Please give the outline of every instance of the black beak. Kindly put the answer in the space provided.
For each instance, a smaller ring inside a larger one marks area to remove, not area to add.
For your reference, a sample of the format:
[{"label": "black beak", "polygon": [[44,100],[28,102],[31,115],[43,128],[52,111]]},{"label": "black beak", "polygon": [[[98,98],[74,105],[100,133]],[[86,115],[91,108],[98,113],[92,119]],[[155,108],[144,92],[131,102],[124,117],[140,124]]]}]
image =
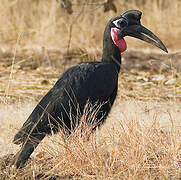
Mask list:
[{"label": "black beak", "polygon": [[154,34],[149,30],[143,26],[141,25],[130,25],[132,26],[127,26],[123,31],[124,36],[129,36],[137,38],[147,42],[154,45],[155,46],[161,49],[167,53],[168,53],[167,49],[160,39]]}]

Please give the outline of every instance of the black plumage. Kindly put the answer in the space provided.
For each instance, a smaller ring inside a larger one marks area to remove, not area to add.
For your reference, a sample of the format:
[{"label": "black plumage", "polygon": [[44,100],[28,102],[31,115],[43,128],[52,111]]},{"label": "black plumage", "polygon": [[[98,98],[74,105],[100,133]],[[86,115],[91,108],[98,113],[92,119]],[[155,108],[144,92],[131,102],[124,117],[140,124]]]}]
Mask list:
[{"label": "black plumage", "polygon": [[[24,144],[21,150],[16,157],[16,168],[22,167],[39,143],[47,134],[56,133],[61,129],[65,130],[67,134],[70,134],[78,125],[85,106],[87,102],[98,105],[102,104],[97,113],[95,120],[98,126],[104,122],[113,104],[117,94],[118,84],[118,75],[120,70],[121,58],[121,52],[127,49],[123,37],[127,35],[141,39],[158,47],[167,52],[166,48],[160,40],[152,33],[140,24],[141,12],[136,10],[130,10],[110,20],[105,29],[103,41],[103,53],[101,62],[90,62],[80,63],[70,68],[62,74],[54,86],[41,100],[30,115],[27,120],[23,125],[23,126],[15,136],[13,142],[16,144]],[[152,39],[148,38],[149,35]]]}]

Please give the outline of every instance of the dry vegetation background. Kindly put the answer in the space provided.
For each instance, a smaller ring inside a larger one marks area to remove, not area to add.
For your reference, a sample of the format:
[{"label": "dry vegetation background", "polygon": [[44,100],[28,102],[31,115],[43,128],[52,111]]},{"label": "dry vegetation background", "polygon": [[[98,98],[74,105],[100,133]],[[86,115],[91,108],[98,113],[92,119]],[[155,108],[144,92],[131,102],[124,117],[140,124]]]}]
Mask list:
[{"label": "dry vegetation background", "polygon": [[[117,0],[113,1],[93,0],[75,0],[71,1],[55,0],[1,0],[0,7],[0,110],[1,117],[0,122],[0,179],[102,179],[181,179],[181,173],[181,82],[181,0]],[[66,142],[58,135],[46,138],[38,148],[25,168],[21,170],[17,170],[9,164],[12,154],[18,151],[19,147],[11,143],[13,136],[31,112],[38,101],[52,86],[62,72],[73,64],[81,61],[100,60],[102,50],[102,37],[105,26],[109,19],[127,9],[138,9],[143,12],[142,23],[157,35],[164,43],[168,47],[169,53],[168,55],[150,45],[135,39],[127,37],[128,51],[123,54],[123,64],[119,80],[119,93],[110,115],[105,125],[92,136],[88,142],[84,141],[77,132]],[[113,9],[105,12],[106,7]],[[72,7],[66,3],[71,2]]]}]

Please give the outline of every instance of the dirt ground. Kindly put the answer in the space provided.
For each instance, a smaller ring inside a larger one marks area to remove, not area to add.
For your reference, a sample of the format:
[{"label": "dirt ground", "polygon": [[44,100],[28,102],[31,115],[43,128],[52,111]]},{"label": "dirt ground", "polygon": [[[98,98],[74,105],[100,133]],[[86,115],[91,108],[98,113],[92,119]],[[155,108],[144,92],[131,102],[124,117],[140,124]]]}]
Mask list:
[{"label": "dirt ground", "polygon": [[[0,103],[9,103],[26,100],[39,100],[54,84],[62,72],[72,65],[82,61],[98,60],[101,59],[100,54],[94,55],[89,55],[81,51],[72,51],[69,55],[65,54],[62,55],[59,51],[47,51],[46,53],[42,54],[31,52],[31,54],[23,55],[16,55],[16,57],[10,53],[5,53],[0,55]],[[167,100],[172,99],[180,101],[181,99],[181,52],[165,54],[161,53],[153,53],[137,51],[130,51],[123,54],[122,62],[122,66],[119,78],[119,85],[121,89],[119,92],[122,98],[131,97],[142,100],[147,100],[151,99],[160,100]]]}]

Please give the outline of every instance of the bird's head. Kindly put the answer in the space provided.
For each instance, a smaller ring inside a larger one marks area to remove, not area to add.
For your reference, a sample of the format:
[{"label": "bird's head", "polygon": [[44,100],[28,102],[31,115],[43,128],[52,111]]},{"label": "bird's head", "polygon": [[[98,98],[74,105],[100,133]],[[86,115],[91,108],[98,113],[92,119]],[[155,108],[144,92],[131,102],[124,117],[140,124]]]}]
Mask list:
[{"label": "bird's head", "polygon": [[137,10],[128,10],[122,14],[111,19],[109,23],[108,23],[110,28],[112,41],[113,41],[115,45],[119,48],[120,52],[124,52],[125,51],[127,47],[126,42],[124,39],[125,36],[129,36],[140,39],[149,43],[161,49],[166,52],[168,52],[165,46],[159,38],[149,30],[143,26],[142,26],[140,21],[142,13],[143,12],[141,12]]}]

